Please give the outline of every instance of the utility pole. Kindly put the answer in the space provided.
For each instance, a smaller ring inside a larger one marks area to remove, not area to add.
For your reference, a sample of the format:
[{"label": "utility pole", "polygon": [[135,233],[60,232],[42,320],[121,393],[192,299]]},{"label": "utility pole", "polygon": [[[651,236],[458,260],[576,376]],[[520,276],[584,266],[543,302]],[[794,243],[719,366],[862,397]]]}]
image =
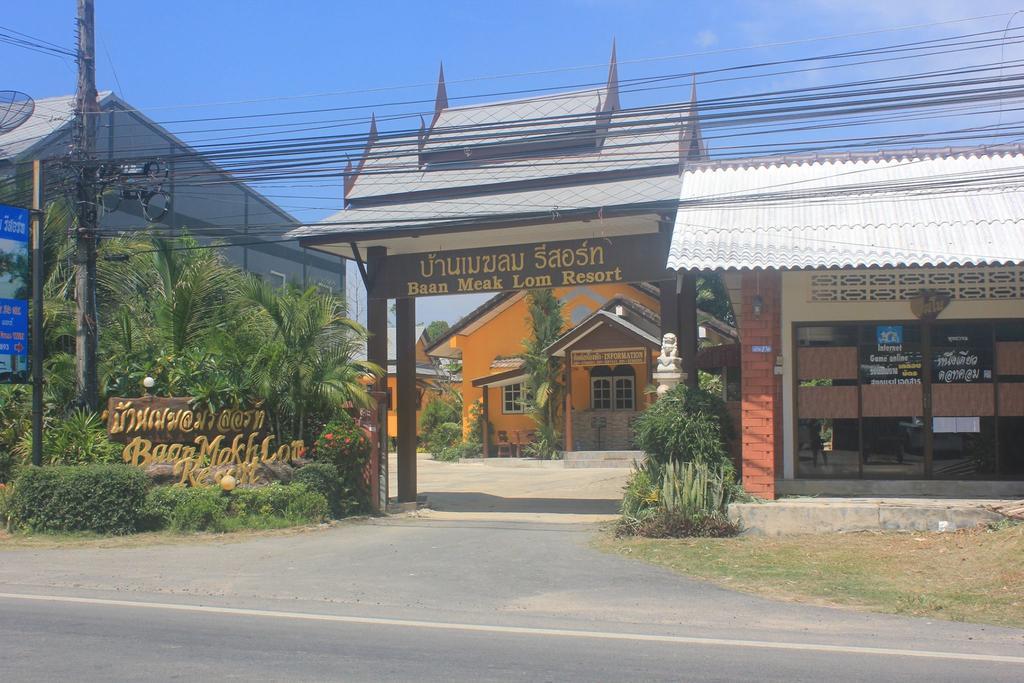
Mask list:
[{"label": "utility pole", "polygon": [[78,57],[78,78],[76,98],[75,147],[77,228],[76,233],[76,374],[79,406],[95,412],[98,408],[97,346],[98,342],[96,299],[96,259],[98,218],[97,203],[97,166],[95,156],[95,126],[99,112],[95,76],[94,0],[77,0]]},{"label": "utility pole", "polygon": [[33,465],[42,466],[43,415],[43,369],[44,351],[43,328],[43,288],[44,284],[43,233],[45,222],[45,185],[42,160],[35,159],[32,168],[32,256],[32,298],[31,345],[32,381],[33,388],[32,401],[32,449],[31,460]]}]

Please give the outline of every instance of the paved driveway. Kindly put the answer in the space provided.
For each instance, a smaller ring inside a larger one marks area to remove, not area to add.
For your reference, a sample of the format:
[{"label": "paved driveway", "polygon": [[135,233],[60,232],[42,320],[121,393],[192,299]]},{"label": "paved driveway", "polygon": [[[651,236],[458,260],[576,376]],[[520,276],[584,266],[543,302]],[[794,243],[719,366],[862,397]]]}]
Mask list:
[{"label": "paved driveway", "polygon": [[[418,490],[421,495],[426,495],[428,510],[420,514],[436,519],[527,521],[551,523],[574,523],[607,521],[615,518],[621,500],[622,489],[631,470],[623,468],[566,469],[561,461],[537,461],[497,458],[450,463],[434,461],[427,454],[420,454],[417,460]],[[397,493],[397,459],[392,455],[390,461],[390,484],[392,497]]]}]

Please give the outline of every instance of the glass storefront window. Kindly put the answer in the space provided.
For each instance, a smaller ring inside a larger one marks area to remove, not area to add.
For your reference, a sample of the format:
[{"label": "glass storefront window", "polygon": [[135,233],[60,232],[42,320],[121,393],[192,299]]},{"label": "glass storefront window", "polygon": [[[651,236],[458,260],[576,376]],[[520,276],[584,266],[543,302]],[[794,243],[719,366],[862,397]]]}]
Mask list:
[{"label": "glass storefront window", "polygon": [[863,419],[864,446],[863,453],[863,470],[865,478],[922,478],[925,472],[924,423],[920,416],[903,416],[901,417],[879,417]]},{"label": "glass storefront window", "polygon": [[[972,479],[1024,477],[1024,320],[986,322],[941,320],[931,323],[912,321],[798,326],[796,330],[796,470],[799,477],[828,477]],[[927,425],[924,416],[930,411],[931,420]]]},{"label": "glass storefront window", "polygon": [[798,468],[801,476],[810,477],[857,477],[859,472],[859,427],[857,419],[825,419],[802,419],[798,421]]}]

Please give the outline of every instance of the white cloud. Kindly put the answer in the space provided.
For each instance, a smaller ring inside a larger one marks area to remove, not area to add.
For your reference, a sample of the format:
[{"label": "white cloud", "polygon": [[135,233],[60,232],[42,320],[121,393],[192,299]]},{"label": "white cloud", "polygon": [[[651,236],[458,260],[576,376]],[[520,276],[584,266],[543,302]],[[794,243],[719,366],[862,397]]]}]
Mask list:
[{"label": "white cloud", "polygon": [[696,43],[701,47],[710,47],[718,43],[718,36],[712,31],[708,29],[704,29],[699,32],[696,37]]}]

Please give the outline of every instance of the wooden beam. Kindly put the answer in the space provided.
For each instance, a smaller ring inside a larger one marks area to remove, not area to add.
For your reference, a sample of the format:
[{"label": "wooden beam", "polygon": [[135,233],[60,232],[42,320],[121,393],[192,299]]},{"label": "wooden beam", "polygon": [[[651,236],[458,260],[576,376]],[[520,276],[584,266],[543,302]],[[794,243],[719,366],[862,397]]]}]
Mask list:
[{"label": "wooden beam", "polygon": [[678,309],[678,337],[679,353],[682,360],[682,369],[685,375],[684,383],[691,388],[696,388],[698,384],[697,366],[696,361],[698,338],[696,295],[696,273],[692,271],[681,271],[679,276]]},{"label": "wooden beam", "polygon": [[565,450],[570,452],[574,450],[573,419],[573,411],[571,359],[569,353],[564,361],[565,365],[565,419],[564,446]]},{"label": "wooden beam", "polygon": [[[367,298],[367,328],[369,336],[367,342],[367,359],[384,369],[384,375],[376,381],[374,388],[376,392],[387,393],[388,341],[387,300]],[[388,495],[387,487],[388,475],[388,450],[389,442],[387,430],[387,402],[385,401],[383,410],[378,410],[377,421],[380,455],[378,463],[378,470],[375,474],[378,481],[382,482],[381,509],[386,508]],[[370,247],[367,251],[367,265],[371,276],[382,267],[383,261],[386,257],[386,250],[382,247]]]},{"label": "wooden beam", "polygon": [[490,437],[488,425],[489,421],[489,387],[484,386],[482,390],[482,444],[482,456],[486,458],[490,457],[490,444],[489,446]]},{"label": "wooden beam", "polygon": [[397,455],[398,499],[399,503],[415,503],[417,499],[416,424],[416,382],[415,298],[403,298],[396,301],[397,401]]}]

